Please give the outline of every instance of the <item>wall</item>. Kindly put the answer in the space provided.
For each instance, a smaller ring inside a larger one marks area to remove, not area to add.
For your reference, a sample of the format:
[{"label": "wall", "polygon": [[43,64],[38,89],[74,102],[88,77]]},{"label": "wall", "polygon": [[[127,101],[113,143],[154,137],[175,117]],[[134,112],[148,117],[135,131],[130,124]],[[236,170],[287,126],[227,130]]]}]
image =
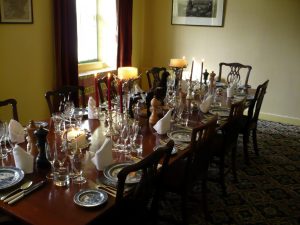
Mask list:
[{"label": "wall", "polygon": [[[0,99],[15,98],[18,103],[18,109],[19,119],[22,124],[27,124],[30,119],[41,120],[49,117],[49,113],[44,96],[46,91],[52,89],[54,82],[54,47],[53,30],[52,7],[52,0],[33,0],[34,24],[0,24]],[[6,115],[0,114],[0,117],[5,119]]]},{"label": "wall", "polygon": [[139,68],[146,68],[154,66],[167,66],[170,58],[186,56],[191,65],[192,56],[199,60],[205,57],[205,66],[208,70],[218,72],[218,62],[239,62],[253,66],[249,82],[254,87],[270,78],[269,85],[262,109],[261,117],[271,120],[300,124],[300,93],[298,87],[300,83],[300,68],[298,64],[300,60],[300,28],[299,24],[300,18],[298,11],[300,4],[300,0],[226,0],[224,27],[213,27],[191,26],[171,25],[171,0],[144,0],[144,6],[146,10],[144,14],[145,20],[141,25],[145,31],[143,49],[144,54],[140,61]]}]

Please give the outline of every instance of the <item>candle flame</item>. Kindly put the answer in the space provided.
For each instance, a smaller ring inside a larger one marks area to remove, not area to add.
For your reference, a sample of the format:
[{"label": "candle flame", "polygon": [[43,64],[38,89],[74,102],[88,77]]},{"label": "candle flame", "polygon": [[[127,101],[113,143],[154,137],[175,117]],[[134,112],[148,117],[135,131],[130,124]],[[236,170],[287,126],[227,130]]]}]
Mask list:
[{"label": "candle flame", "polygon": [[111,77],[111,73],[108,73],[107,77],[108,76],[109,79]]},{"label": "candle flame", "polygon": [[204,62],[204,58],[202,58],[202,62]]}]

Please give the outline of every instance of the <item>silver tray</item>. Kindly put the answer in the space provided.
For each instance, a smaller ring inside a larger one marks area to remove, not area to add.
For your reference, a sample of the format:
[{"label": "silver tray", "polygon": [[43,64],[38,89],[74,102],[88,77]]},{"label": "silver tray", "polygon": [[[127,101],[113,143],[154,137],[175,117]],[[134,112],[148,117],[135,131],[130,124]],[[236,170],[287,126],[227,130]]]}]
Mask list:
[{"label": "silver tray", "polygon": [[176,142],[190,142],[191,140],[191,131],[185,130],[175,130],[177,131],[168,132],[167,135],[169,138]]},{"label": "silver tray", "polygon": [[102,190],[90,189],[85,189],[87,190],[82,190],[78,192],[75,194],[73,199],[74,203],[80,206],[87,207],[93,207],[98,206],[103,204],[108,201],[108,196],[106,192]]},{"label": "silver tray", "polygon": [[[132,164],[132,162],[125,162],[123,163],[119,163],[113,164],[105,168],[103,172],[104,176],[109,180],[114,181],[112,182],[117,182],[118,180],[117,176],[120,171],[125,167]],[[140,181],[142,173],[140,171],[134,173],[130,173],[127,177],[125,181],[126,184],[132,184],[137,183]]]},{"label": "silver tray", "polygon": [[14,167],[0,167],[0,190],[2,190],[13,186],[20,182],[24,177],[24,171],[18,168]]}]

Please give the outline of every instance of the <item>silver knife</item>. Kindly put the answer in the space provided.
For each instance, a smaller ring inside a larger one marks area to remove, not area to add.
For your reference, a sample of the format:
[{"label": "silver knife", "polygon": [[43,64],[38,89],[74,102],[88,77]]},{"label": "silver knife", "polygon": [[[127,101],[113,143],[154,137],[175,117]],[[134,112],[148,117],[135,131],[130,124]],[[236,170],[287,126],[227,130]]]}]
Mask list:
[{"label": "silver knife", "polygon": [[16,194],[8,199],[7,198],[8,204],[12,204],[19,200],[28,194],[35,190],[41,186],[45,183],[44,179],[43,181],[41,181],[37,183],[30,188],[26,190],[21,191],[20,193]]}]

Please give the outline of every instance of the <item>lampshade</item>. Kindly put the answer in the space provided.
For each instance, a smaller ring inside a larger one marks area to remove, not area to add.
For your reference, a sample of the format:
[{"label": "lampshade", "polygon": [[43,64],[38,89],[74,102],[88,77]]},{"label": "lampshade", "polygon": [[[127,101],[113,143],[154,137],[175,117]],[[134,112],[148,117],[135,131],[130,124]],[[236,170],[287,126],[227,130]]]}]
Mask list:
[{"label": "lampshade", "polygon": [[118,70],[118,78],[122,80],[127,80],[134,79],[138,77],[138,69],[135,67],[119,67]]},{"label": "lampshade", "polygon": [[187,66],[187,62],[185,58],[180,58],[182,59],[170,59],[170,67],[172,67],[183,68]]}]

